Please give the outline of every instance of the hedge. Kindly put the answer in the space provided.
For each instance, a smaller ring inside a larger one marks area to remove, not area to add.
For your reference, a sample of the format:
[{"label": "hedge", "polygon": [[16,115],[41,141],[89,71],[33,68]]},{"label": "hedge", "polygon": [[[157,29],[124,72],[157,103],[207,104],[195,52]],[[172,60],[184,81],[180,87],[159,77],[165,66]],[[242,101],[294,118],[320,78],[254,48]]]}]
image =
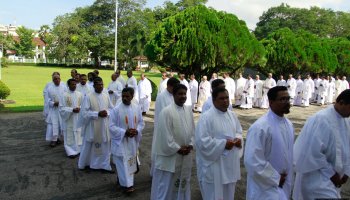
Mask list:
[{"label": "hedge", "polygon": [[0,82],[0,99],[6,99],[10,94],[10,90],[6,84],[1,81]]}]

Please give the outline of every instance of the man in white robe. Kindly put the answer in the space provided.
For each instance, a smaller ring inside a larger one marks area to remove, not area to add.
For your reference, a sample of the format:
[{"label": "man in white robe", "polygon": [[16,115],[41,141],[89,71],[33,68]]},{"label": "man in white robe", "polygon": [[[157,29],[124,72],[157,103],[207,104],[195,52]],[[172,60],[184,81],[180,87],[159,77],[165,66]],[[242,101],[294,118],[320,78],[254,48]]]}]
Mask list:
[{"label": "man in white robe", "polygon": [[211,94],[211,86],[209,81],[207,81],[207,76],[203,76],[199,86],[199,93],[197,109],[200,112],[202,112],[202,107],[205,102]]},{"label": "man in white robe", "polygon": [[276,86],[286,86],[286,81],[284,79],[283,75],[280,75],[280,77],[278,81],[277,82]]},{"label": "man in white robe", "polygon": [[111,151],[113,156],[113,160],[116,166],[118,177],[119,183],[122,188],[125,189],[125,192],[130,193],[134,191],[134,174],[137,173],[137,153],[139,145],[141,140],[142,134],[145,124],[142,117],[141,111],[138,105],[132,102],[134,91],[132,88],[124,88],[122,91],[122,103],[118,104],[111,112],[109,125],[109,129],[111,137]]},{"label": "man in white robe", "polygon": [[293,105],[297,106],[301,106],[303,97],[303,85],[304,83],[301,78],[301,75],[298,75],[296,82],[295,97]]},{"label": "man in white robe", "polygon": [[314,84],[313,80],[312,80],[310,75],[307,75],[307,76],[304,81],[303,86],[303,92],[302,105],[303,107],[307,107],[309,106],[309,102],[312,97],[312,96],[314,89]]},{"label": "man in white robe", "polygon": [[239,77],[236,81],[235,99],[235,104],[236,106],[240,106],[241,105],[242,97],[243,92],[246,81],[246,80],[242,75],[242,73],[239,73]]},{"label": "man in white robe", "polygon": [[212,94],[213,102],[214,106],[212,107],[208,111],[201,115],[196,127],[195,138],[196,151],[197,175],[203,200],[234,199],[235,187],[237,181],[241,179],[240,166],[240,158],[242,155],[242,128],[238,119],[234,112],[228,111],[229,101],[229,96],[227,91],[225,88],[219,87],[214,90]]},{"label": "man in white robe", "polygon": [[144,73],[141,73],[140,78],[141,76],[141,78],[138,84],[139,97],[139,103],[142,113],[142,115],[145,115],[149,110],[151,100],[152,88],[151,82],[146,78]]},{"label": "man in white robe", "polygon": [[306,122],[294,145],[294,161],[296,176],[293,194],[293,199],[298,200],[321,199],[341,199],[340,192],[343,186],[347,181],[350,174],[350,123],[349,119],[350,113],[350,90],[345,90],[337,97],[335,105],[331,105],[310,117]]},{"label": "man in white robe", "polygon": [[123,88],[125,88],[126,82],[122,75],[121,74],[120,70],[118,70],[114,73],[117,75],[117,79],[115,79],[121,83]]},{"label": "man in white robe", "polygon": [[174,102],[162,110],[157,125],[157,134],[155,142],[155,169],[152,180],[151,200],[191,200],[191,195],[190,183],[193,156],[194,134],[194,120],[191,107],[184,105],[186,99],[187,87],[181,84],[177,84],[173,90]]},{"label": "man in white robe", "polygon": [[288,79],[286,83],[286,87],[288,88],[288,93],[289,93],[291,100],[290,98],[291,102],[290,100],[291,105],[293,105],[295,96],[296,96],[296,91],[295,93],[297,85],[295,78],[294,80],[292,73],[291,75],[290,73]]},{"label": "man in white robe", "polygon": [[167,77],[167,73],[166,72],[162,72],[162,79],[159,85],[157,94],[159,95],[160,94],[164,91],[166,90],[167,86],[167,81],[170,79]]},{"label": "man in white robe", "polygon": [[81,74],[80,77],[80,83],[76,85],[76,90],[81,93],[84,98],[89,92],[93,91],[93,87],[91,87],[86,84],[87,82],[87,76],[85,74]]},{"label": "man in white robe", "polygon": [[[139,96],[137,81],[135,77],[133,76],[133,72],[130,70],[128,70],[127,73],[128,79],[126,83],[125,87],[130,87],[134,89],[134,96],[137,97]],[[134,98],[133,101],[138,104],[139,103],[139,99],[138,98]]]},{"label": "man in white robe", "polygon": [[253,105],[254,89],[254,83],[253,78],[252,80],[250,73],[247,77],[247,79],[243,92],[242,96],[243,100],[243,102],[241,98],[241,103],[240,108],[247,109],[251,109]]},{"label": "man in white robe", "polygon": [[59,113],[59,107],[61,100],[61,98],[66,91],[67,90],[65,85],[61,82],[60,76],[56,74],[52,77],[53,81],[54,84],[48,87],[47,94],[47,102],[48,112],[46,118],[47,127],[46,134],[46,141],[49,141],[51,147],[55,147],[56,145],[61,143],[60,139],[59,138],[63,136],[63,126],[61,117]]},{"label": "man in white robe", "polygon": [[290,107],[290,97],[287,88],[284,86],[277,86],[270,89],[268,94],[270,109],[267,113],[258,119],[248,130],[244,158],[244,163],[247,170],[247,188],[246,199],[251,200],[269,199],[274,200],[286,200],[290,199],[293,177],[293,153],[294,131],[292,124],[284,115],[289,113]]},{"label": "man in white robe", "polygon": [[118,101],[119,103],[119,101],[121,97],[121,93],[123,88],[122,84],[118,81],[117,80],[117,76],[114,72],[111,76],[111,80],[112,80],[109,84],[107,89],[109,96],[111,102],[114,108],[116,105]]},{"label": "man in white robe", "polygon": [[326,102],[324,103],[328,104],[332,104],[334,102],[335,88],[335,81],[332,81],[331,77],[329,75],[328,77],[329,85],[327,93]]},{"label": "man in white robe", "polygon": [[187,80],[185,78],[185,74],[181,73],[179,74],[180,84],[181,84],[185,85],[187,88],[187,96],[186,94],[187,98],[185,104],[187,106],[192,106],[191,93],[190,94],[189,84]]},{"label": "man in white robe", "polygon": [[317,103],[317,104],[322,105],[326,104],[325,103],[326,97],[327,97],[327,93],[329,85],[329,81],[323,76],[321,78],[320,84],[319,82]]},{"label": "man in white robe", "polygon": [[276,82],[272,77],[272,73],[268,73],[268,76],[264,82],[263,87],[263,95],[262,104],[261,108],[265,108],[265,109],[269,108],[269,102],[267,94],[270,89],[276,86]]},{"label": "man in white robe", "polygon": [[260,108],[262,104],[263,90],[263,82],[260,80],[260,76],[258,75],[256,75],[256,77],[254,89],[254,94],[253,107]]},{"label": "man in white robe", "polygon": [[230,77],[229,73],[225,72],[223,75],[223,76],[225,83],[225,88],[228,90],[229,94],[229,95],[231,102],[234,101],[235,97],[235,88],[236,90],[235,81]]},{"label": "man in white robe", "polygon": [[314,89],[313,94],[311,98],[311,102],[313,103],[317,103],[317,101],[319,98],[319,88],[321,80],[319,74],[317,74],[315,79],[313,81],[314,85]]},{"label": "man in white robe", "polygon": [[71,158],[74,158],[80,154],[80,150],[82,143],[81,132],[81,128],[79,125],[79,114],[81,105],[83,98],[82,94],[76,90],[76,79],[68,79],[67,83],[69,90],[64,93],[61,103],[59,106],[59,110],[63,123],[64,142],[64,146],[67,156]]},{"label": "man in white robe", "polygon": [[[43,90],[44,105],[43,114],[44,118],[46,119],[47,116],[49,111],[48,98],[48,89],[55,84],[54,83],[52,80],[54,75],[56,75],[60,76],[60,73],[58,72],[53,72],[51,76],[51,81],[46,84]],[[62,84],[64,83],[59,83]]]},{"label": "man in white robe", "polygon": [[193,73],[190,77],[189,88],[191,96],[192,106],[192,107],[193,112],[196,108],[196,105],[198,97],[198,83],[195,78],[195,76]]},{"label": "man in white robe", "polygon": [[173,93],[173,88],[175,85],[180,83],[178,79],[174,78],[170,78],[167,82],[167,85],[166,90],[157,96],[155,104],[154,119],[154,128],[152,142],[151,161],[150,177],[151,175],[152,177],[155,169],[154,167],[155,155],[155,143],[157,132],[157,125],[159,118],[160,112],[166,107],[174,102]]},{"label": "man in white robe", "polygon": [[217,73],[213,73],[210,80],[209,79],[210,85],[214,80],[218,79],[218,77]]},{"label": "man in white robe", "polygon": [[82,125],[84,128],[83,144],[81,149],[81,153],[79,158],[78,167],[80,169],[85,169],[85,167],[89,167],[92,169],[100,169],[112,172],[111,171],[110,158],[111,153],[110,144],[109,121],[109,115],[110,111],[113,107],[110,101],[109,97],[107,93],[103,92],[103,80],[99,77],[94,78],[94,91],[88,94],[84,99],[80,112],[83,120]]},{"label": "man in white robe", "polygon": [[341,92],[340,90],[342,89],[340,89],[341,85],[341,81],[342,81],[340,77],[340,76],[337,75],[335,81],[335,88],[334,103],[336,99]]}]

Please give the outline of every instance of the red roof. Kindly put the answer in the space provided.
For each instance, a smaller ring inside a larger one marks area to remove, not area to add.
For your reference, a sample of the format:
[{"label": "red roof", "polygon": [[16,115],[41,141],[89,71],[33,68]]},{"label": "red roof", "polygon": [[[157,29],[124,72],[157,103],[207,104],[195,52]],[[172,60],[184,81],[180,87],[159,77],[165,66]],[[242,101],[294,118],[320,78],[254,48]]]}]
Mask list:
[{"label": "red roof", "polygon": [[[46,46],[45,42],[40,39],[39,37],[36,37],[32,39],[32,41],[36,46],[40,46],[41,47]],[[20,40],[19,36],[13,36],[14,41],[19,42]]]}]

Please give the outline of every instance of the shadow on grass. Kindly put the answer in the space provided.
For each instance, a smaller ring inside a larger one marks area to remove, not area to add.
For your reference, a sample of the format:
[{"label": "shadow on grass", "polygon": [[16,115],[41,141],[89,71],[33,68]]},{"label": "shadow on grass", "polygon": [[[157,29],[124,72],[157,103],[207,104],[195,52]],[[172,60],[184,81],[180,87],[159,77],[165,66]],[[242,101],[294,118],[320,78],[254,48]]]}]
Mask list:
[{"label": "shadow on grass", "polygon": [[0,113],[12,113],[29,112],[38,112],[43,110],[43,106],[26,106],[10,107],[4,107],[1,103],[0,106]]}]

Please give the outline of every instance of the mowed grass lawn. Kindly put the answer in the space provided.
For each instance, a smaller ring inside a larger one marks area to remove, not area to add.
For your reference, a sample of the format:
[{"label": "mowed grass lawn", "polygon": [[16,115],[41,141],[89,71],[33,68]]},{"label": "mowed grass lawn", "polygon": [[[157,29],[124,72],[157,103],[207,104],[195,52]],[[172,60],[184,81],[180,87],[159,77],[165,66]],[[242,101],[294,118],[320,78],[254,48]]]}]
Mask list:
[{"label": "mowed grass lawn", "polygon": [[[66,82],[70,77],[70,68],[57,67],[49,66],[29,66],[11,65],[8,67],[2,68],[2,81],[10,88],[11,92],[10,96],[6,98],[9,100],[13,100],[17,103],[13,104],[5,104],[5,108],[0,108],[0,111],[11,112],[39,111],[43,109],[43,90],[45,86],[48,82],[52,81],[51,76],[52,72],[56,71],[60,72],[61,76],[61,81]],[[113,69],[99,69],[100,76],[104,81],[105,88],[109,86],[108,85],[111,80],[111,74],[113,73]],[[156,73],[146,72],[146,76],[150,79],[157,85],[158,85],[161,79],[161,73]],[[93,69],[78,68],[78,73],[85,74],[89,72],[93,71]],[[139,80],[141,72],[139,71],[134,71],[133,73],[135,77]],[[126,71],[122,71],[122,75],[125,80],[127,80]]]}]

